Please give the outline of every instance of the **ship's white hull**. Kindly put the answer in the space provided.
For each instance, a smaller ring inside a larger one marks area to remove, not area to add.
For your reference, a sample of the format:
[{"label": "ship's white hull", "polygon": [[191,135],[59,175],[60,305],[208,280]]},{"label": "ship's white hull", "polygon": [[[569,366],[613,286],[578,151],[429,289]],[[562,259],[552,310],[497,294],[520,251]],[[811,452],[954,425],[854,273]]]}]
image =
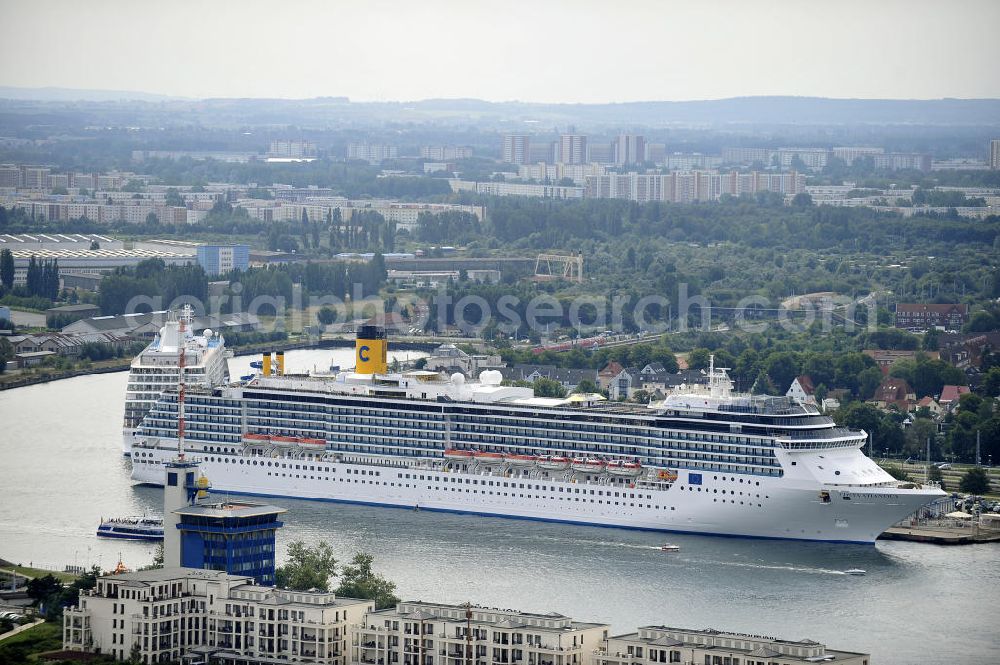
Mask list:
[{"label": "ship's white hull", "polygon": [[[867,489],[809,486],[784,479],[703,473],[702,485],[691,484],[685,471],[674,484],[657,489],[533,478],[508,478],[496,471],[492,475],[419,468],[368,463],[360,459],[341,462],[194,453],[216,491],[262,496],[346,502],[637,529],[734,536],[862,543],[872,543],[884,530],[942,494],[939,490],[909,490],[881,487]],[[158,485],[164,484],[163,462],[176,456],[175,449],[137,447],[133,455],[133,480]],[[819,490],[827,491],[830,499],[825,502]]]}]

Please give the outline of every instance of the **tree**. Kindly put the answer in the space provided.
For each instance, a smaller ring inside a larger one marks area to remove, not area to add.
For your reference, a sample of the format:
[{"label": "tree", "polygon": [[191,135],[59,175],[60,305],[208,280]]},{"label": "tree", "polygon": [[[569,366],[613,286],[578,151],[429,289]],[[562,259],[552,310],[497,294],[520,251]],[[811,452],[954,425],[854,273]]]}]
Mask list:
[{"label": "tree", "polygon": [[578,393],[600,393],[601,391],[600,387],[591,379],[582,379],[576,387],[573,392]]},{"label": "tree", "polygon": [[711,350],[704,348],[696,348],[689,353],[687,359],[688,368],[694,370],[707,369],[710,364],[710,360]]},{"label": "tree", "polygon": [[910,482],[911,479],[906,471],[900,467],[892,465],[894,466],[887,466],[883,469],[895,479],[902,482]]},{"label": "tree", "polygon": [[7,363],[14,357],[14,349],[10,342],[4,337],[0,337],[0,374],[3,374],[6,368]]},{"label": "tree", "polygon": [[364,552],[358,552],[349,564],[344,567],[336,593],[338,596],[374,600],[376,610],[391,607],[399,602],[399,598],[395,595],[396,585],[372,570],[373,556]]},{"label": "tree", "polygon": [[323,325],[330,325],[337,319],[337,314],[335,310],[328,306],[323,306],[317,313],[317,320]]},{"label": "tree", "polygon": [[770,378],[763,368],[759,372],[750,389],[750,393],[757,395],[776,395],[778,392]]},{"label": "tree", "polygon": [[185,205],[184,199],[180,196],[179,191],[175,188],[171,187],[166,190],[166,196],[165,203],[167,206],[178,207],[184,207]]},{"label": "tree", "polygon": [[788,390],[798,373],[798,362],[795,354],[788,352],[777,352],[768,356],[765,366],[766,372],[778,390],[782,394]]},{"label": "tree", "polygon": [[972,467],[961,477],[960,486],[961,491],[971,494],[982,495],[988,492],[990,487],[989,478],[985,469],[981,467]]},{"label": "tree", "polygon": [[160,221],[158,217],[154,212],[151,212],[146,215],[145,221],[146,225],[158,225]]},{"label": "tree", "polygon": [[940,486],[942,490],[946,490],[946,485],[940,468],[936,466],[931,465],[928,470],[928,480],[930,481],[937,482]]},{"label": "tree", "polygon": [[26,591],[28,596],[33,600],[36,606],[48,603],[55,598],[57,599],[62,592],[64,588],[63,584],[50,573],[42,577],[33,578],[28,582]]},{"label": "tree", "polygon": [[919,457],[924,457],[928,438],[934,441],[937,431],[937,426],[933,421],[925,419],[918,418],[910,425],[905,434],[906,448],[905,452],[910,456]]},{"label": "tree", "polygon": [[857,378],[858,390],[858,395],[863,399],[870,399],[884,379],[882,372],[876,367],[869,367],[860,372]]},{"label": "tree", "polygon": [[813,206],[813,200],[810,194],[802,192],[795,195],[792,200],[792,205],[796,207],[809,207]]},{"label": "tree", "polygon": [[7,290],[13,288],[15,271],[13,256],[11,251],[6,248],[0,251],[0,283]]},{"label": "tree", "polygon": [[543,377],[534,381],[532,385],[536,396],[541,397],[561,398],[565,397],[566,392],[562,385],[557,381]]},{"label": "tree", "polygon": [[1000,367],[992,367],[986,374],[982,383],[982,389],[985,395],[989,397],[1000,397]]},{"label": "tree", "polygon": [[276,582],[278,587],[301,591],[316,589],[323,591],[329,591],[329,578],[336,573],[337,562],[334,557],[332,549],[328,543],[322,541],[312,548],[301,541],[294,541],[289,545],[288,554],[288,563],[276,569]]}]

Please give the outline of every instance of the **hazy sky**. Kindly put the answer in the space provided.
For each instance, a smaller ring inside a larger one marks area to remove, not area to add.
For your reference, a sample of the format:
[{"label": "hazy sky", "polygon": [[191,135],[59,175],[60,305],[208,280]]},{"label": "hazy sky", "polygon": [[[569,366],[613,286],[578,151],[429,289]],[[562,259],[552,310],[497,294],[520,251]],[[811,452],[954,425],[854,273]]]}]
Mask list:
[{"label": "hazy sky", "polygon": [[1000,0],[507,0],[352,0],[0,0],[0,85],[146,91],[192,97],[305,97],[345,95],[358,100],[406,100],[436,97],[474,97],[491,100],[582,102],[697,99],[776,94],[877,98],[1000,97]]}]

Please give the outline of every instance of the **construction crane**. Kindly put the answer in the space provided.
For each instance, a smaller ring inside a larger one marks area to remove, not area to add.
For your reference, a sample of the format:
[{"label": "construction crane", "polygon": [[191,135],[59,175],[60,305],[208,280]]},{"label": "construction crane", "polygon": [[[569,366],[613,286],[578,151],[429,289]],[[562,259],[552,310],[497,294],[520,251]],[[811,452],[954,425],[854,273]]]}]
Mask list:
[{"label": "construction crane", "polygon": [[[583,255],[579,252],[575,254],[559,254],[547,253],[539,254],[536,260],[535,277],[543,279],[553,279],[560,276],[564,279],[578,283],[583,283]],[[561,268],[561,275],[553,271],[553,263],[557,269]]]}]

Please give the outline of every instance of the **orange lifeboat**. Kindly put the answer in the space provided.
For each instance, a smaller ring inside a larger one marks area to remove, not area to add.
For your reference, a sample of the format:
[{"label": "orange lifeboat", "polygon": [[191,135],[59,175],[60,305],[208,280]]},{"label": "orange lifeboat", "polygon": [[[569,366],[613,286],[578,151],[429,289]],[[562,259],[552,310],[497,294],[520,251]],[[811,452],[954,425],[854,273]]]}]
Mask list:
[{"label": "orange lifeboat", "polygon": [[456,449],[445,449],[444,453],[444,457],[448,459],[468,459],[473,457],[474,453],[471,451]]},{"label": "orange lifeboat", "polygon": [[526,466],[533,465],[537,460],[536,456],[511,454],[504,457],[505,461],[514,466]]},{"label": "orange lifeboat", "polygon": [[475,452],[474,456],[476,460],[486,463],[499,463],[503,461],[504,457],[503,453],[489,452]]}]

